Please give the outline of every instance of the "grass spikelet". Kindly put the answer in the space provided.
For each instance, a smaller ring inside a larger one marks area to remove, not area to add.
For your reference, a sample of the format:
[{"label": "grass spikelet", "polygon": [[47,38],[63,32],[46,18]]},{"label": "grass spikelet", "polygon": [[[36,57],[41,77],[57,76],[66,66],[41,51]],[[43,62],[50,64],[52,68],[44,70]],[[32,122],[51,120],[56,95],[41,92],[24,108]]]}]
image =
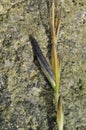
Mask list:
[{"label": "grass spikelet", "polygon": [[61,7],[60,10],[58,12],[58,16],[55,21],[55,11],[54,13],[55,9],[55,2],[56,1],[52,0],[51,16],[51,31],[52,45],[51,59],[52,63],[52,67],[55,78],[55,98],[56,104],[57,118],[57,129],[59,130],[63,130],[63,112],[62,101],[60,97],[59,96],[59,89],[60,75],[60,65],[58,56],[57,52],[56,43],[57,45],[57,40],[59,32],[61,21]]},{"label": "grass spikelet", "polygon": [[35,38],[31,35],[30,34],[30,38],[32,45],[33,51],[41,67],[41,69],[44,74],[48,80],[54,90],[55,96],[56,109],[57,115],[56,113],[57,119],[57,130],[63,130],[63,116],[64,118],[63,114],[64,115],[63,111],[62,100],[60,96],[59,95],[59,91],[60,75],[60,66],[59,59],[57,51],[57,43],[58,37],[61,21],[61,7],[60,10],[58,12],[58,16],[55,20],[55,2],[56,1],[52,0],[51,14],[49,15],[51,16],[50,19],[51,26],[50,24],[51,29],[51,33],[52,49],[51,55],[52,69],[49,65],[39,46],[38,43]]}]

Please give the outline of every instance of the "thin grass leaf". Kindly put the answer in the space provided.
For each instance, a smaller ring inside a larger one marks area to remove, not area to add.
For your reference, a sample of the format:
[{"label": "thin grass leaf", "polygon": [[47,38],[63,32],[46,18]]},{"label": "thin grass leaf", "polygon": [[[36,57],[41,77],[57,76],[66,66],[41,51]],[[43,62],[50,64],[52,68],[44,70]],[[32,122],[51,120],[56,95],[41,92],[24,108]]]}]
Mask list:
[{"label": "thin grass leaf", "polygon": [[55,2],[56,1],[52,0],[52,8],[51,13],[51,17],[52,21],[51,19],[52,23],[52,30],[54,30],[54,25],[55,27],[54,23],[55,24],[54,18],[55,16],[54,11],[55,13]]},{"label": "thin grass leaf", "polygon": [[56,20],[56,35],[58,35],[60,27],[61,21],[61,7],[58,12],[58,16]]}]

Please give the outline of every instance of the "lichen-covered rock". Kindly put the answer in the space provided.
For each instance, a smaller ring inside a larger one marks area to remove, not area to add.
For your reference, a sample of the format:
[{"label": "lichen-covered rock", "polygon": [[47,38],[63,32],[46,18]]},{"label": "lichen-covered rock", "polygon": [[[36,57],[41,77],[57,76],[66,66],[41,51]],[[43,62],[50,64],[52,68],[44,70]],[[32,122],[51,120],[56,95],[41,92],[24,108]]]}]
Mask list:
[{"label": "lichen-covered rock", "polygon": [[[33,58],[33,54],[31,46],[29,39],[29,34],[35,36],[44,54],[48,58],[47,54],[49,50],[50,40],[49,20],[50,13],[51,1],[47,0],[4,0],[0,0],[0,130],[56,130],[55,104],[54,99],[54,93],[44,76],[38,67],[34,65]],[[63,7],[62,12],[62,22],[57,45],[58,46],[58,50],[61,67],[61,73],[60,92],[63,98],[64,110],[64,130],[85,130],[86,128],[86,68],[86,24],[86,9],[85,0],[76,0],[78,1],[72,0],[67,0],[62,3]],[[58,10],[58,3],[56,3],[56,10]]]}]

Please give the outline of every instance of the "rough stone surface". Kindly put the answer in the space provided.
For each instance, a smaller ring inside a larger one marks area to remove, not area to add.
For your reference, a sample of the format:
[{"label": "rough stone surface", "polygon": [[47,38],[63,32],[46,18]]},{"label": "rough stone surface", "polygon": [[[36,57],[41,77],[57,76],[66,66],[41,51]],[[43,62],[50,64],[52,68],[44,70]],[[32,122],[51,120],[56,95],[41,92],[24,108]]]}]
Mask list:
[{"label": "rough stone surface", "polygon": [[[49,43],[49,12],[51,5],[51,0],[0,0],[0,130],[56,130],[56,121],[55,112],[54,93],[41,71],[35,65],[33,61],[33,54],[31,46],[29,39],[29,34],[33,34],[38,41],[41,48],[44,54],[48,58],[47,51],[48,53],[50,41]],[[58,42],[57,44],[61,67],[61,73],[60,92],[62,96],[63,100],[64,108],[64,130],[86,130],[86,4],[85,0],[64,0],[62,4],[63,5],[62,14],[62,22]],[[60,1],[59,4],[56,3],[56,10],[58,10],[58,5],[60,5]]]}]

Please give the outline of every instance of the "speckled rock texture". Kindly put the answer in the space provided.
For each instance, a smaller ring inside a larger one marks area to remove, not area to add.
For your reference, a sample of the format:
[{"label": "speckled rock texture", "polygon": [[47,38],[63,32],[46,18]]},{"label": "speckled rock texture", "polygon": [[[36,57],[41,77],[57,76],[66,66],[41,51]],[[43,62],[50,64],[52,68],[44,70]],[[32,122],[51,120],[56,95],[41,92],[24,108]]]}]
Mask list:
[{"label": "speckled rock texture", "polygon": [[[50,53],[49,50],[50,44],[50,38],[49,21],[50,23],[49,15],[50,17],[51,0],[0,0],[0,130],[56,130],[56,126],[55,107],[54,93],[51,87],[38,67],[34,64],[33,59],[33,53],[31,45],[29,38],[29,34],[32,34],[37,40],[42,50],[48,61],[49,61],[49,57]],[[59,54],[60,63],[61,67],[61,73],[60,92],[62,96],[63,100],[64,110],[64,130],[86,130],[86,0],[64,0],[62,4],[63,8],[62,9],[62,21],[57,46],[57,50]],[[56,13],[60,5],[60,0],[56,1]]]}]

